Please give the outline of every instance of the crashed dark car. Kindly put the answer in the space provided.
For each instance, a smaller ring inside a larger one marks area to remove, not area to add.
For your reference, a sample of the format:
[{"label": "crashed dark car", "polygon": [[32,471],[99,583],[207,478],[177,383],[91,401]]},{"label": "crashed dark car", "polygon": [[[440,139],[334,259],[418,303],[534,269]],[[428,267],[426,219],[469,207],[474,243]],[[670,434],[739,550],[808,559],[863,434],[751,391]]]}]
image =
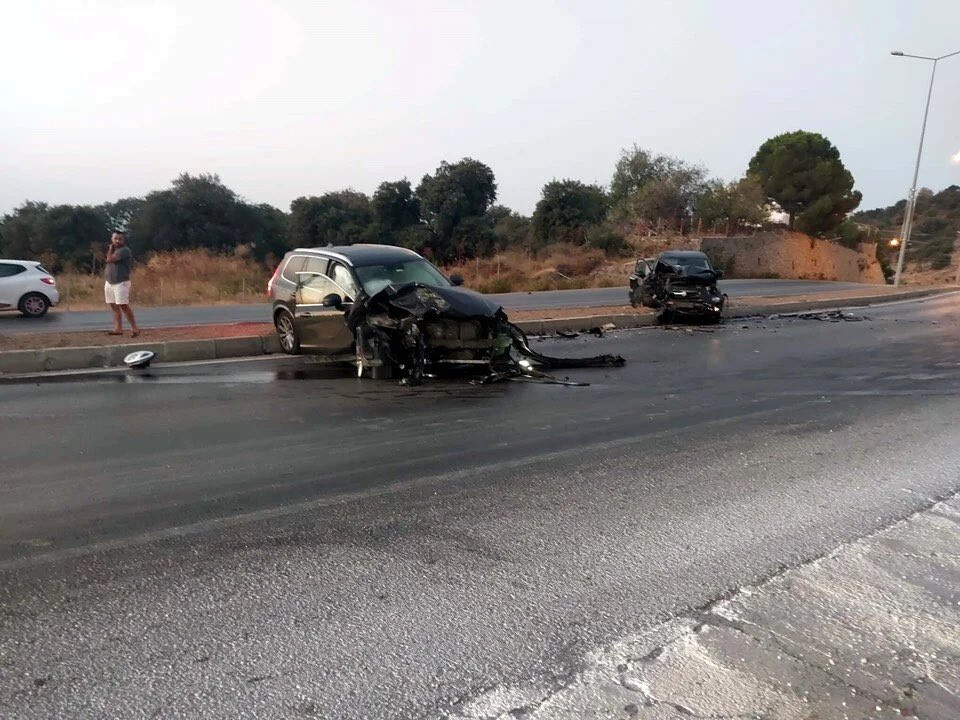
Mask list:
[{"label": "crashed dark car", "polygon": [[354,363],[358,375],[385,379],[397,376],[405,384],[416,384],[445,368],[476,368],[487,382],[519,376],[549,378],[543,371],[560,368],[618,366],[625,361],[619,356],[606,355],[584,358],[551,358],[533,351],[523,331],[511,323],[500,305],[483,295],[461,287],[461,277],[448,278],[437,268],[414,251],[392,246],[360,245],[298,249],[286,254],[267,287],[272,301],[273,318],[282,350],[290,354],[309,353],[331,360]]},{"label": "crashed dark car", "polygon": [[637,261],[634,272],[630,277],[629,300],[634,307],[644,306],[658,310],[658,318],[664,322],[671,322],[678,317],[686,317],[702,322],[720,322],[726,298],[716,284],[724,273],[712,267],[709,259],[704,253],[695,251],[671,251],[662,253],[654,259],[641,259]]}]

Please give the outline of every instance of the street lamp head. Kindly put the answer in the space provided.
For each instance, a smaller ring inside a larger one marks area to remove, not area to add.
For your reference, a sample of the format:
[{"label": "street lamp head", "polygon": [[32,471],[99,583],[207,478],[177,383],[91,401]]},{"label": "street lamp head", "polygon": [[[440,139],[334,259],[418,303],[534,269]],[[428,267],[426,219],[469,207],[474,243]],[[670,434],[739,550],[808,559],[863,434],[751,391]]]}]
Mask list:
[{"label": "street lamp head", "polygon": [[898,51],[894,50],[896,51],[891,51],[890,54],[894,56],[902,56],[905,54],[901,51]]}]

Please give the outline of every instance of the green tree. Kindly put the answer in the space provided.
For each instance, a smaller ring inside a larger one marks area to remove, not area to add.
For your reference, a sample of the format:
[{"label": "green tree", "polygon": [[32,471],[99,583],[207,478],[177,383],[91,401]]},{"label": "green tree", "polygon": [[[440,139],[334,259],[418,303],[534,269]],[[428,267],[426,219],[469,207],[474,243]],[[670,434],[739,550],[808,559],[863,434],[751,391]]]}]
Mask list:
[{"label": "green tree", "polygon": [[790,226],[809,233],[829,232],[837,227],[849,213],[857,207],[861,200],[861,192],[853,190],[854,182],[853,175],[843,166],[838,149],[823,135],[804,131],[796,131],[779,135],[764,142],[749,163],[748,173],[760,183],[767,197],[777,203],[790,216]]},{"label": "green tree", "polygon": [[405,178],[399,181],[381,183],[373,195],[370,204],[375,233],[381,243],[397,244],[397,233],[406,228],[420,223],[420,203],[413,190],[410,182]]},{"label": "green tree", "polygon": [[532,219],[535,236],[542,242],[551,242],[562,241],[583,244],[587,238],[586,232],[589,227],[601,223],[606,219],[609,209],[609,200],[603,189],[596,185],[588,185],[576,180],[566,179],[552,181],[544,185],[541,198],[537,203]]},{"label": "green tree", "polygon": [[252,205],[243,201],[214,174],[189,175],[181,174],[168,189],[151,192],[142,200],[129,198],[97,208],[111,226],[126,229],[137,252],[202,248],[218,252],[232,252],[243,248],[263,260],[268,254],[277,255],[287,246],[284,240],[286,219],[282,211],[267,205]]},{"label": "green tree", "polygon": [[430,257],[434,257],[431,245],[433,236],[428,226],[422,223],[408,226],[396,232],[394,236],[394,243],[399,246],[407,248]]},{"label": "green tree", "polygon": [[131,222],[144,205],[144,199],[137,197],[128,197],[112,202],[104,203],[96,207],[96,211],[100,214],[108,228],[112,231],[128,231]]},{"label": "green tree", "polygon": [[270,259],[271,263],[281,257],[291,248],[287,236],[287,225],[288,217],[283,211],[271,205],[263,203],[255,206],[249,206],[253,214],[254,227],[256,228],[253,243],[255,256],[261,260]]},{"label": "green tree", "polygon": [[760,224],[765,218],[764,206],[766,199],[762,188],[754,178],[746,177],[726,184],[719,180],[712,180],[707,183],[704,191],[697,200],[695,212],[706,224],[724,222],[728,234],[740,223]]},{"label": "green tree", "polygon": [[318,197],[300,197],[292,202],[288,230],[290,244],[295,247],[310,247],[326,245],[346,245],[373,240],[376,230],[372,224],[372,213],[369,199],[365,194],[350,189],[328,193]]},{"label": "green tree", "polygon": [[231,250],[239,244],[248,242],[249,228],[243,223],[241,204],[234,192],[225,186],[216,174],[203,174],[194,176],[184,173],[174,180],[170,189],[151,192],[147,196],[139,210],[131,217],[127,225],[133,243],[142,250],[168,250],[194,248],[205,248],[217,251]]},{"label": "green tree", "polygon": [[44,203],[28,202],[3,217],[0,223],[0,254],[21,259],[38,259],[55,271],[70,269],[90,271],[95,269],[91,248],[103,247],[109,240],[109,230],[100,214],[93,207],[68,205],[50,206]]},{"label": "green tree", "polygon": [[452,239],[455,254],[456,258],[464,258],[482,256],[491,254],[495,247],[495,235],[486,218],[475,216],[463,219],[454,229]]},{"label": "green tree", "polygon": [[0,222],[0,256],[19,259],[30,259],[38,252],[35,248],[35,243],[39,244],[42,221],[50,207],[46,203],[28,201],[4,216]]},{"label": "green tree", "polygon": [[589,228],[586,233],[587,239],[587,245],[602,250],[608,254],[615,254],[624,252],[630,248],[624,235],[609,223],[604,223]]},{"label": "green tree", "polygon": [[513,247],[529,247],[533,238],[531,218],[521,215],[499,204],[490,208],[485,217],[493,230],[495,248],[502,250]]},{"label": "green tree", "polygon": [[457,226],[469,218],[478,218],[483,216],[496,199],[497,188],[493,171],[486,165],[469,157],[452,164],[444,161],[433,175],[425,175],[415,191],[420,203],[421,215],[433,234],[433,250],[438,261],[452,258],[456,251],[454,236]]},{"label": "green tree", "polygon": [[704,188],[706,175],[704,168],[667,155],[652,153],[635,145],[631,148],[623,150],[616,166],[610,189],[611,204],[617,216],[638,220],[672,219],[687,216]]}]

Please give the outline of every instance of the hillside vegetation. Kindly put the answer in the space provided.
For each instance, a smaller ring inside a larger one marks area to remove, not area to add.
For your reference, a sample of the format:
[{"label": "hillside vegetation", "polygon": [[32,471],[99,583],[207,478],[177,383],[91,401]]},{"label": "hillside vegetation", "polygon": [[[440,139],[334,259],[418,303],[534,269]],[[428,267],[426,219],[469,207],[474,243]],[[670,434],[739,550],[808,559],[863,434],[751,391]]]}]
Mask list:
[{"label": "hillside vegetation", "polygon": [[[938,270],[950,268],[960,226],[960,186],[952,185],[937,193],[925,188],[918,192],[913,230],[910,244],[907,250],[907,260],[913,263],[915,271]],[[900,235],[907,201],[902,200],[892,206],[857,213],[854,220],[873,229],[885,243]]]},{"label": "hillside vegetation", "polygon": [[[101,274],[110,232],[123,230],[138,261],[173,251],[203,250],[214,255],[242,254],[269,269],[288,248],[370,242],[393,244],[416,250],[442,266],[495,258],[498,253],[517,252],[531,257],[556,244],[589,249],[615,257],[630,250],[629,236],[641,228],[645,235],[719,233],[731,235],[764,223],[771,203],[778,203],[800,230],[828,237],[860,198],[836,148],[819,133],[797,131],[776,136],[763,143],[742,177],[730,181],[710,177],[705,167],[636,146],[624,149],[613,167],[608,186],[562,177],[546,180],[532,214],[526,216],[498,203],[498,181],[491,167],[471,157],[441,162],[434,172],[423,175],[417,182],[407,178],[383,180],[370,195],[350,188],[300,196],[291,202],[288,211],[246,199],[223,183],[216,174],[182,174],[165,188],[96,205],[75,205],[28,201],[0,218],[0,256],[40,260],[54,272]],[[546,264],[522,281],[537,281]]]}]

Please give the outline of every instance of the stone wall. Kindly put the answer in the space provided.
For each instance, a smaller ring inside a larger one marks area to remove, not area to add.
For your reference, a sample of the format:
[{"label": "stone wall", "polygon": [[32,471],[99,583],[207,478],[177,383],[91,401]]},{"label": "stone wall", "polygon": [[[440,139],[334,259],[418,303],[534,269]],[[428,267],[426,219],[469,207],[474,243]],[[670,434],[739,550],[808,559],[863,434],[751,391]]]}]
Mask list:
[{"label": "stone wall", "polygon": [[788,278],[845,281],[884,284],[884,277],[876,256],[876,243],[862,243],[856,251],[829,241],[816,239],[797,232],[768,232],[746,237],[710,237],[701,239],[700,246],[730,278]]}]

